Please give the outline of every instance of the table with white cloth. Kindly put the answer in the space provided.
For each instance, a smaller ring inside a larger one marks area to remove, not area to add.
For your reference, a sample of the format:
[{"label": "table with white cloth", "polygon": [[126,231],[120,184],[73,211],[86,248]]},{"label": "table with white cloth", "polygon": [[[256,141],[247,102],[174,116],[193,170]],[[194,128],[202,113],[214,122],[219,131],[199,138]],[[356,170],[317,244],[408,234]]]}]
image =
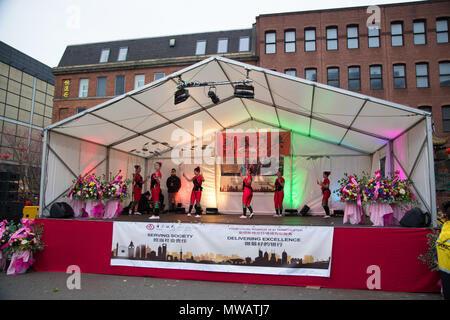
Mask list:
[{"label": "table with white cloth", "polygon": [[365,222],[365,214],[364,210],[362,206],[355,202],[346,202],[345,206],[344,213],[343,223],[350,223],[349,222],[354,225],[357,224],[364,224]]}]

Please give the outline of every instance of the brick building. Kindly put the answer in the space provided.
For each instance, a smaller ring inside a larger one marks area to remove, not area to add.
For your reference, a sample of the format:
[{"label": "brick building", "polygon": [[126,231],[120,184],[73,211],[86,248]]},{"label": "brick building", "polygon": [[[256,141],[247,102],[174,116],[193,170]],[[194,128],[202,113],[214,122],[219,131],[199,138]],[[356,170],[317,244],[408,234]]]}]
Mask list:
[{"label": "brick building", "polygon": [[116,96],[132,90],[200,61],[210,56],[219,54],[229,58],[256,65],[257,58],[254,54],[254,37],[253,29],[238,30],[160,37],[68,46],[58,66],[53,69],[56,78],[54,103],[53,122],[58,121],[101,103]]},{"label": "brick building", "polygon": [[402,104],[427,110],[433,113],[436,136],[450,137],[450,55],[449,32],[450,1],[421,1],[379,6],[379,29],[368,29],[367,22],[372,13],[367,13],[367,7],[358,7],[259,15],[251,29],[108,42],[68,46],[58,66],[52,70],[56,76],[53,123],[106,100],[176,71],[212,55],[220,55],[266,68]]}]

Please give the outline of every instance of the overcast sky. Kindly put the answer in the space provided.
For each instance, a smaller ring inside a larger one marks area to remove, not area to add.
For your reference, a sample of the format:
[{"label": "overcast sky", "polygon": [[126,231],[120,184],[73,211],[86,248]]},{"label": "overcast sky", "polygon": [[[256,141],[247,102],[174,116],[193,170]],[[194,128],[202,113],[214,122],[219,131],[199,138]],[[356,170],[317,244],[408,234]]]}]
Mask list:
[{"label": "overcast sky", "polygon": [[256,1],[228,0],[215,1],[195,0],[190,1],[172,0],[168,1],[140,0],[0,0],[0,40],[52,67],[57,66],[66,46],[72,44],[85,43],[189,33],[250,28],[255,21],[255,17],[261,14],[282,12],[382,4],[415,1],[377,0],[317,0],[313,1],[297,0],[260,0]]}]

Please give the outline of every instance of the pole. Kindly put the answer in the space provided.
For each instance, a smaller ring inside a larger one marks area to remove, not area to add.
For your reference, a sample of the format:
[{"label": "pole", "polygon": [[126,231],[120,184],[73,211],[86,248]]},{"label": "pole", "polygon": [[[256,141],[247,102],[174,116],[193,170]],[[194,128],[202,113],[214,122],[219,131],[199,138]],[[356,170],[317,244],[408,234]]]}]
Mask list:
[{"label": "pole", "polygon": [[437,227],[437,214],[436,193],[435,179],[434,160],[433,146],[432,135],[433,135],[432,128],[432,120],[431,115],[427,115],[426,118],[427,149],[428,153],[429,178],[430,188],[430,202],[432,222],[432,227]]},{"label": "pole", "polygon": [[42,150],[41,171],[40,191],[39,212],[39,217],[42,218],[43,216],[43,212],[45,204],[45,192],[46,188],[45,188],[47,169],[47,147],[48,131],[44,128],[43,135],[43,139],[42,144],[43,142]]}]

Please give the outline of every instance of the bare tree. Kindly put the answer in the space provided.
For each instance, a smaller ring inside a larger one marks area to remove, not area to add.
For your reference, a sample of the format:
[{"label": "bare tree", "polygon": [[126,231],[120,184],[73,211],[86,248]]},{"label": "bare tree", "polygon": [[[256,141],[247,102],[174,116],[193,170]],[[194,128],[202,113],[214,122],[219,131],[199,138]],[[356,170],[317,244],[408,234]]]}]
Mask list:
[{"label": "bare tree", "polygon": [[3,136],[3,149],[7,150],[0,150],[0,154],[4,160],[10,160],[12,165],[16,166],[19,177],[19,197],[23,200],[30,200],[33,204],[37,204],[35,199],[37,199],[39,195],[40,185],[40,172],[41,160],[42,144],[41,142],[30,138],[31,133],[29,132],[27,137],[25,138],[18,136],[11,130],[5,129],[2,134]]}]

